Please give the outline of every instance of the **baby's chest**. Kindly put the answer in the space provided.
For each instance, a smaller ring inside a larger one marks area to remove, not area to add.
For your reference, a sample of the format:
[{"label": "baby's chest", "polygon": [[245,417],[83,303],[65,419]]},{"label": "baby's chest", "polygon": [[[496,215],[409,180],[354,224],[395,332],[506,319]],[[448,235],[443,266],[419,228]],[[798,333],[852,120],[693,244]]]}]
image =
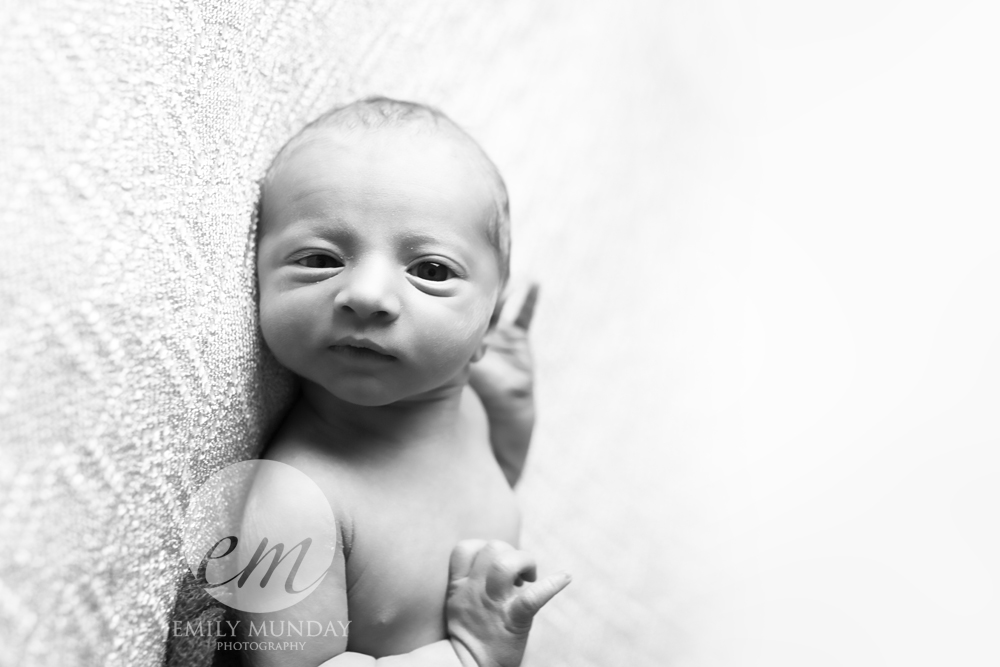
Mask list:
[{"label": "baby's chest", "polygon": [[451,551],[463,539],[497,539],[518,545],[520,515],[513,494],[500,475],[496,480],[480,480],[476,483],[423,487],[419,494],[403,488],[384,489],[357,508],[353,521],[352,543],[346,565],[349,611],[351,620],[350,649],[385,655],[407,651],[445,637],[444,609]]}]

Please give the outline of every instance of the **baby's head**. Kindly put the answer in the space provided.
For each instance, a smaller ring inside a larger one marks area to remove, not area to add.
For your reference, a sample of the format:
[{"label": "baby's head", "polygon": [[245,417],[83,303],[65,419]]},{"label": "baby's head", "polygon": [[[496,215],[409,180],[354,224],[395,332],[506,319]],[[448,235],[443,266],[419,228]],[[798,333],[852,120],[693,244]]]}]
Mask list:
[{"label": "baby's head", "polygon": [[307,126],[278,153],[263,182],[258,245],[261,327],[266,342],[279,361],[295,373],[341,399],[359,405],[382,405],[420,396],[463,381],[467,364],[482,355],[484,338],[508,272],[509,219],[506,189],[498,171],[479,146],[441,112],[421,105],[375,97],[333,110]]}]

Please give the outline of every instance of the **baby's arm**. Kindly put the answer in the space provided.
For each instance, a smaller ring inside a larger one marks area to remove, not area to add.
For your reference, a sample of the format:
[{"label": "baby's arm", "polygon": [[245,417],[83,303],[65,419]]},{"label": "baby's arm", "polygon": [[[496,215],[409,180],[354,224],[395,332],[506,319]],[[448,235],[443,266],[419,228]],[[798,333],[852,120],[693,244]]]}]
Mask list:
[{"label": "baby's arm", "polygon": [[[482,402],[489,420],[490,439],[494,454],[509,483],[513,487],[521,476],[527,455],[535,419],[533,383],[533,364],[528,337],[528,332],[538,294],[538,284],[533,284],[524,292],[516,293],[503,304],[496,322],[486,337],[487,351],[481,360],[472,365],[470,383]],[[518,307],[514,316],[512,307]]]}]

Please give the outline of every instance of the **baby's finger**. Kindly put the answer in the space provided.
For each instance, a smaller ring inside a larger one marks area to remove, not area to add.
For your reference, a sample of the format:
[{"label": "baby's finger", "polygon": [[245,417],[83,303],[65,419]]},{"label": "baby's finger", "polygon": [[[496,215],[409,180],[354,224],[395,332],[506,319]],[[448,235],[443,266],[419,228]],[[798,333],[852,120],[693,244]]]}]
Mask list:
[{"label": "baby's finger", "polygon": [[564,572],[550,576],[539,582],[526,586],[511,603],[509,610],[511,621],[516,626],[522,628],[529,628],[536,613],[557,594],[565,588],[571,581],[569,573]]},{"label": "baby's finger", "polygon": [[527,283],[517,280],[511,283],[505,291],[494,314],[495,323],[501,329],[517,328],[525,332],[530,325],[538,298],[539,284],[535,282]]},{"label": "baby's finger", "polygon": [[468,539],[459,542],[453,550],[450,557],[449,574],[451,580],[458,579],[469,575],[476,557],[487,545],[486,540],[478,539]]},{"label": "baby's finger", "polygon": [[528,552],[517,550],[512,550],[499,555],[493,562],[486,580],[486,593],[490,598],[498,600],[507,597],[514,588],[523,581],[533,581],[536,577],[536,566],[535,559]]},{"label": "baby's finger", "polygon": [[518,314],[514,322],[514,326],[524,330],[528,330],[533,316],[540,288],[538,283],[532,283],[525,297]]}]

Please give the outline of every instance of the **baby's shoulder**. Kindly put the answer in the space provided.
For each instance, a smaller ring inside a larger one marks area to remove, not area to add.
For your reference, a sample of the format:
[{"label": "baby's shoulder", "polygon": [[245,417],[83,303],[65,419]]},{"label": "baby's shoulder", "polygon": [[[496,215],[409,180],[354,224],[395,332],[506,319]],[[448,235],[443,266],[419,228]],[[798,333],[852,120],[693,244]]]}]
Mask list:
[{"label": "baby's shoulder", "polygon": [[350,458],[338,455],[337,449],[308,428],[294,420],[294,411],[272,438],[262,453],[261,458],[289,465],[310,477],[324,493],[342,530],[346,543],[350,544],[350,535],[357,509],[355,505],[359,483],[357,473]]}]

